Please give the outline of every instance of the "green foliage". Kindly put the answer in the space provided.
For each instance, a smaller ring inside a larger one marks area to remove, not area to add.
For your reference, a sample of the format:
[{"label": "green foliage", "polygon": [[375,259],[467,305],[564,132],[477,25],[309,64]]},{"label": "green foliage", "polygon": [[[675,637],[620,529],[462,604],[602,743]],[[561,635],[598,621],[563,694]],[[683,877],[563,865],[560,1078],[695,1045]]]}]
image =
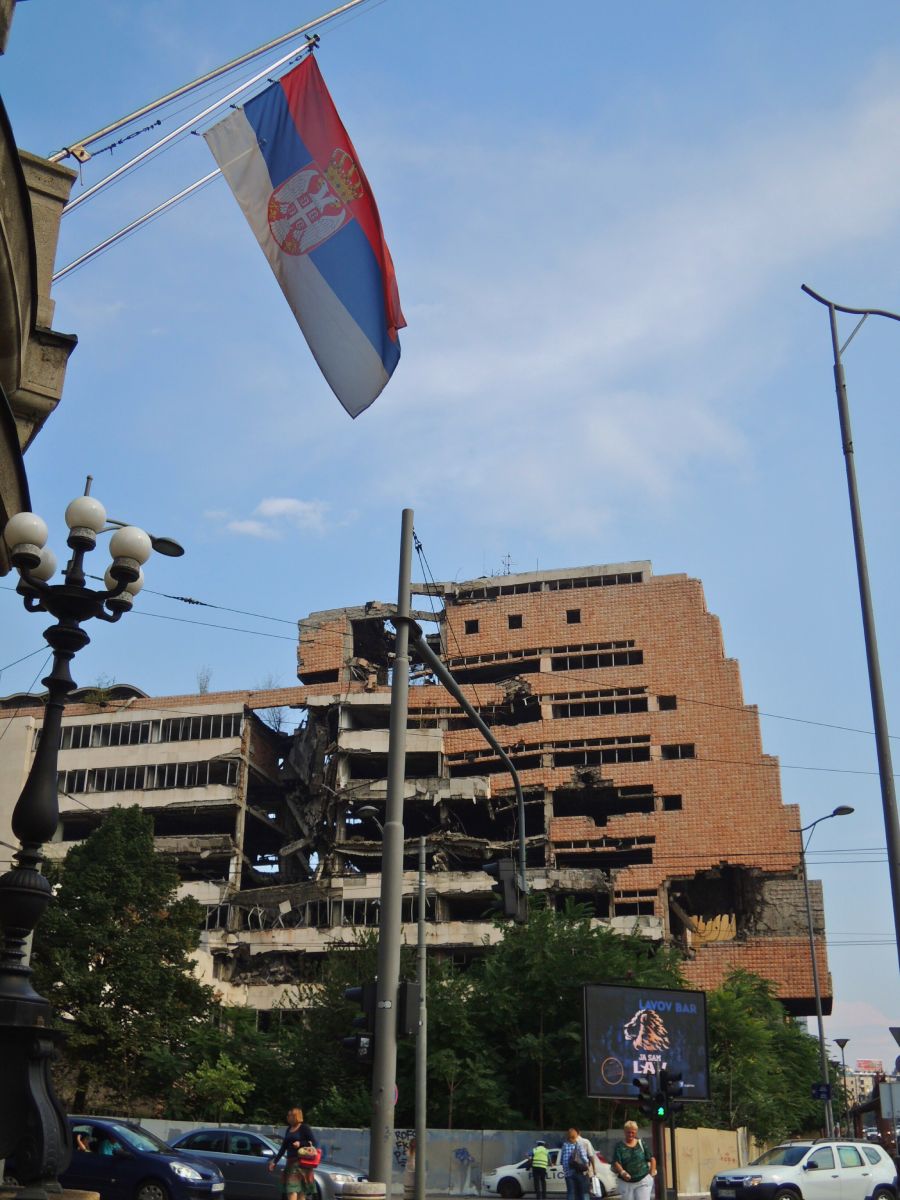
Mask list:
[{"label": "green foliage", "polygon": [[147,1054],[177,1056],[193,1025],[204,1018],[210,1007],[210,993],[193,975],[190,954],[197,944],[202,909],[193,899],[176,899],[178,877],[174,866],[154,852],[151,819],[137,807],[112,810],[85,842],[70,849],[63,866],[49,872],[57,894],[36,931],[33,960],[37,989],[50,999],[68,1035],[63,1052],[62,1083],[80,1109],[105,1097],[126,1106],[145,1091],[144,1066]]},{"label": "green foliage", "polygon": [[[269,1122],[291,1105],[300,1105],[315,1125],[366,1126],[371,1116],[371,1068],[351,1059],[341,1045],[360,1009],[344,998],[344,990],[376,978],[377,938],[369,931],[326,957],[319,980],[301,985],[263,1032],[252,1009],[216,1007],[191,972],[190,954],[197,944],[200,910],[192,900],[176,900],[177,874],[168,860],[154,853],[151,820],[137,808],[113,810],[85,843],[70,850],[63,867],[50,869],[57,897],[38,928],[34,953],[37,986],[53,1003],[68,1033],[60,1085],[78,1110],[117,1105],[135,1114]],[[521,1128],[599,1127],[636,1113],[636,1105],[619,1105],[616,1112],[583,1096],[582,985],[592,983],[682,987],[678,953],[640,937],[616,934],[593,923],[588,909],[570,901],[560,912],[532,900],[528,924],[499,923],[500,939],[467,969],[430,960],[428,983],[428,1124],[434,1127]],[[817,1042],[786,1015],[769,982],[739,970],[708,996],[711,1102],[686,1106],[682,1123],[730,1128],[745,1124],[760,1139],[771,1139],[819,1128],[822,1105],[810,1099],[810,1086],[819,1076]],[[414,1122],[414,1039],[398,1043],[398,1125]],[[401,978],[415,975],[412,948],[403,948]]]},{"label": "green foliage", "polygon": [[811,1099],[811,1084],[819,1079],[818,1042],[788,1018],[769,981],[741,970],[733,972],[721,987],[708,995],[711,1095],[710,1104],[687,1106],[684,1124],[731,1128],[746,1125],[759,1140],[772,1140],[820,1128],[823,1116],[821,1103]]},{"label": "green foliage", "polygon": [[185,1088],[193,1103],[193,1115],[203,1118],[211,1117],[218,1123],[227,1118],[241,1115],[253,1085],[248,1081],[248,1066],[236,1063],[223,1051],[215,1064],[203,1062],[185,1078]]}]

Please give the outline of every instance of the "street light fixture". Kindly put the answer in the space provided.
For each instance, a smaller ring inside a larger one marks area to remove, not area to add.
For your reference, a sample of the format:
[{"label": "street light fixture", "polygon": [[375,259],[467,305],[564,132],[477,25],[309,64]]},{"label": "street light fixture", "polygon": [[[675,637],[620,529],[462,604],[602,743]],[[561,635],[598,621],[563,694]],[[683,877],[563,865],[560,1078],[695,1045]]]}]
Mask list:
[{"label": "street light fixture", "polygon": [[[835,1038],[835,1044],[841,1049],[843,1095],[844,1099],[842,1117],[842,1125],[846,1127],[847,1121],[848,1105],[846,1071],[845,1053],[845,1049],[850,1039],[846,1038]],[[848,1131],[844,1127],[841,1132],[846,1136]]]},{"label": "street light fixture", "polygon": [[[50,1064],[59,1035],[50,1027],[51,1007],[32,987],[26,945],[51,897],[51,886],[41,871],[41,846],[55,834],[59,819],[57,769],[62,717],[68,696],[76,687],[68,666],[75,654],[91,641],[81,624],[92,618],[115,623],[130,609],[143,584],[142,568],[155,546],[172,557],[184,552],[172,539],[156,539],[134,526],[108,521],[103,505],[90,494],[92,480],[89,475],[84,494],[69,503],[64,517],[69,528],[67,544],[72,552],[61,582],[49,583],[56,571],[56,558],[46,545],[48,529],[41,517],[26,511],[11,518],[3,532],[11,562],[21,574],[17,589],[28,612],[47,612],[57,620],[43,634],[54,655],[51,673],[41,681],[48,690],[42,732],[28,777],[12,815],[12,830],[20,844],[15,855],[15,866],[0,878],[0,926],[4,935],[0,956],[0,1058],[4,1065],[4,1086],[0,1093],[0,1159],[15,1155],[17,1176],[38,1198],[59,1187],[54,1182],[71,1157],[71,1137],[64,1111],[50,1083]],[[108,547],[113,558],[104,575],[105,589],[87,588],[83,557],[96,547],[97,535],[110,529],[115,528]]]},{"label": "street light fixture", "polygon": [[[805,899],[816,1010],[822,1082],[825,1086],[829,1087],[829,1074],[824,1031],[821,994],[815,948],[814,931],[806,863],[806,850],[811,839],[814,828],[823,821],[833,818],[852,814],[854,810],[852,806],[840,805],[831,812],[799,829],[789,831],[801,834],[801,853],[800,859]],[[834,1134],[833,1106],[829,1093],[824,1100],[827,1138],[832,1138]],[[804,844],[802,837],[808,830],[809,834]]]}]

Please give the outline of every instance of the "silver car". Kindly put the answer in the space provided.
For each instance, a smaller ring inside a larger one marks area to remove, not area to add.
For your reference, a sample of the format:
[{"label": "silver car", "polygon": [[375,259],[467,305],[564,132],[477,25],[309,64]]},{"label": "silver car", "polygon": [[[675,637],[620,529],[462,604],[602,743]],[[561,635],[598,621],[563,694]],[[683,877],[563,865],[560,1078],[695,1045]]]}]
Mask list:
[{"label": "silver car", "polygon": [[[280,1172],[268,1170],[280,1145],[258,1132],[228,1128],[204,1128],[188,1132],[171,1143],[183,1157],[196,1158],[218,1167],[225,1179],[225,1200],[279,1200],[282,1194]],[[319,1200],[340,1200],[344,1185],[360,1180],[361,1175],[351,1167],[323,1162],[313,1169]]]}]

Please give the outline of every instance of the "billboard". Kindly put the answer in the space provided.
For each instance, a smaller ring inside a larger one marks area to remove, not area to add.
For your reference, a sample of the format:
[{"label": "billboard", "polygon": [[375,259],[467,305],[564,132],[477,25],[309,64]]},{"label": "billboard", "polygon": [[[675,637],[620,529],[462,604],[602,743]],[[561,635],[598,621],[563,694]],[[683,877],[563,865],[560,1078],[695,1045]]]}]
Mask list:
[{"label": "billboard", "polygon": [[585,984],[584,989],[584,1036],[587,1095],[594,1098],[636,1099],[633,1076],[648,1074],[655,1076],[663,1069],[683,1074],[685,1102],[709,1099],[706,999],[704,992],[648,987],[626,987],[617,985]]},{"label": "billboard", "polygon": [[858,1073],[873,1074],[884,1074],[884,1069],[883,1060],[863,1059],[856,1059],[856,1069]]}]

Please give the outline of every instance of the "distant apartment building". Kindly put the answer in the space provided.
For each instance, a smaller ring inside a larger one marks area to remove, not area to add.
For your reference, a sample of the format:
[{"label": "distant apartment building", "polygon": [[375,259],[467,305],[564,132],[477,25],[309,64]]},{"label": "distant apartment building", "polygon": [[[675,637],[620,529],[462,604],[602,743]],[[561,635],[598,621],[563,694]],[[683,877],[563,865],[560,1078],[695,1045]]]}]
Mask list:
[{"label": "distant apartment building", "polygon": [[[683,575],[654,576],[648,562],[508,575],[414,589],[422,604],[415,618],[516,766],[524,789],[528,883],[534,896],[556,907],[574,898],[601,924],[679,945],[691,986],[713,988],[735,967],[769,977],[789,1012],[804,1016],[815,1010],[800,861],[799,811],[781,800],[778,761],[763,752],[757,711],[743,701],[738,664],[725,656],[719,620],[707,611],[700,582]],[[84,834],[110,804],[140,803],[153,813],[159,847],[176,856],[185,886],[207,906],[201,969],[227,1000],[270,1010],[298,982],[315,981],[329,952],[379,920],[381,833],[386,793],[392,659],[391,605],[374,602],[309,615],[299,622],[298,687],[272,692],[110,700],[104,713],[83,705],[68,710],[60,756],[61,826],[53,854]],[[430,950],[465,964],[499,936],[490,911],[492,881],[483,865],[517,853],[518,833],[512,781],[500,760],[422,662],[412,661],[406,762],[403,933],[415,943],[418,841],[425,836],[428,866],[427,935]],[[825,1011],[831,1006],[821,885],[811,880],[816,947]],[[301,723],[290,736],[273,732],[254,714],[276,704],[296,709]],[[0,813],[11,808],[8,775],[0,772]],[[38,711],[15,718],[38,728]]]}]

